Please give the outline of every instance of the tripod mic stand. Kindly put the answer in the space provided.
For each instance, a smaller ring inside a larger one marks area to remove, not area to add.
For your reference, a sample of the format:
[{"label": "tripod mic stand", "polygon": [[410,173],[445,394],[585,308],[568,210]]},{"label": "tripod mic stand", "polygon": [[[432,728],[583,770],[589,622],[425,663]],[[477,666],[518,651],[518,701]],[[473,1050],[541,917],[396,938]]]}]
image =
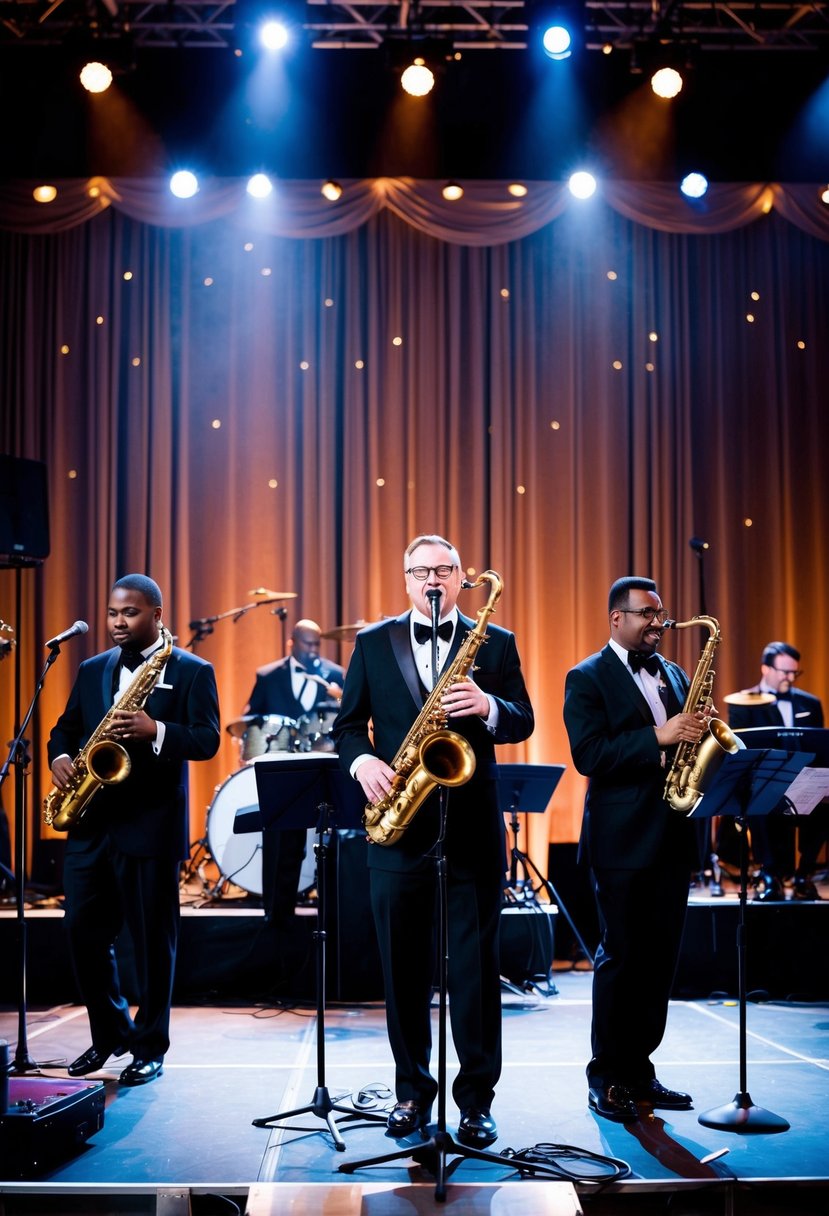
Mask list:
[{"label": "tripod mic stand", "polygon": [[[332,801],[338,790],[342,795],[348,787],[336,781],[340,774],[336,755],[315,753],[311,756],[276,762],[259,762],[256,767],[256,777],[262,814],[244,814],[236,820],[242,830],[257,830],[278,820],[280,828],[307,827],[309,816],[314,815],[317,838],[315,853],[317,858],[318,926],[313,936],[315,941],[316,987],[317,1082],[312,1100],[304,1106],[253,1120],[253,1126],[268,1128],[280,1126],[285,1120],[305,1114],[311,1114],[325,1121],[338,1151],[344,1151],[346,1146],[338,1128],[335,1112],[345,1115],[343,1119],[385,1123],[386,1117],[376,1112],[360,1111],[332,1100],[325,1082],[326,927],[326,879],[328,844],[331,830],[330,819],[335,807]],[[346,819],[355,806],[352,796],[350,807],[342,796],[340,806]]]},{"label": "tripod mic stand", "polygon": [[[492,1162],[511,1169],[559,1179],[561,1175],[534,1163],[518,1162],[495,1153],[459,1144],[446,1129],[446,1069],[448,969],[449,956],[447,879],[446,860],[444,848],[447,798],[446,788],[441,786],[439,790],[440,806],[440,831],[435,853],[438,900],[439,987],[437,1092],[438,1110],[437,1124],[428,1126],[429,1136],[420,1144],[395,1150],[375,1157],[352,1162],[344,1162],[338,1167],[340,1172],[352,1173],[359,1169],[410,1157],[427,1168],[436,1179],[435,1198],[438,1202],[445,1200],[447,1179],[465,1159]],[[452,1155],[456,1156],[454,1161],[446,1161]]]}]

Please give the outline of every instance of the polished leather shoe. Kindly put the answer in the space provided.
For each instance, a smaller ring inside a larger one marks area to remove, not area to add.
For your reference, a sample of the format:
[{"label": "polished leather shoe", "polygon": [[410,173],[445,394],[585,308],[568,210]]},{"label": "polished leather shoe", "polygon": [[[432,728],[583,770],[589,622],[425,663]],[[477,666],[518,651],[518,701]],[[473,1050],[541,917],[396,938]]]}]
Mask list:
[{"label": "polished leather shoe", "polygon": [[97,1049],[94,1045],[70,1063],[67,1068],[68,1075],[74,1077],[81,1077],[100,1070],[104,1067],[110,1056],[122,1056],[128,1049],[124,1046],[118,1045],[110,1049]]},{"label": "polished leather shoe", "polygon": [[163,1058],[145,1060],[136,1057],[121,1073],[119,1079],[120,1084],[127,1086],[137,1086],[146,1084],[162,1074],[163,1070]]},{"label": "polished leather shoe", "polygon": [[758,890],[753,899],[760,902],[781,902],[785,900],[785,893],[781,880],[767,872],[761,872],[756,879]]},{"label": "polished leather shoe", "polygon": [[690,1109],[693,1101],[691,1095],[683,1092],[670,1090],[661,1084],[658,1079],[654,1078],[648,1082],[632,1089],[632,1094],[635,1101],[649,1104],[655,1107],[680,1110],[685,1109]]},{"label": "polished leather shoe", "polygon": [[628,1087],[618,1084],[613,1084],[602,1088],[589,1088],[588,1103],[591,1110],[603,1117],[616,1122],[627,1123],[639,1119],[639,1111],[631,1091]]},{"label": "polished leather shoe", "polygon": [[488,1108],[484,1107],[478,1108],[471,1107],[461,1110],[457,1136],[458,1141],[466,1146],[482,1148],[494,1142],[498,1135],[497,1126]]},{"label": "polished leather shoe", "polygon": [[428,1113],[421,1104],[413,1100],[406,1100],[396,1104],[388,1116],[387,1125],[387,1132],[393,1136],[405,1136],[415,1131],[428,1121]]},{"label": "polished leather shoe", "polygon": [[792,898],[799,901],[820,901],[821,897],[814,882],[810,879],[805,877],[795,877]]}]

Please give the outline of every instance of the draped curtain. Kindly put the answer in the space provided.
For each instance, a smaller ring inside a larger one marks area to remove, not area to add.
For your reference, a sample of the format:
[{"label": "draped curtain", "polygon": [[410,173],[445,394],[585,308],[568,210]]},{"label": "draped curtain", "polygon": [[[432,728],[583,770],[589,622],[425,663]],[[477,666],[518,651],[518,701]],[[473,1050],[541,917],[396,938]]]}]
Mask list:
[{"label": "draped curtain", "polygon": [[[90,633],[69,643],[49,675],[32,724],[31,803],[36,807],[49,784],[44,741],[67,696],[78,660],[106,645],[105,607],[112,579],[130,570],[147,571],[163,586],[166,623],[187,646],[194,618],[219,617],[195,649],[216,666],[224,725],[241,715],[259,666],[282,653],[285,635],[300,616],[316,619],[324,629],[397,613],[405,606],[401,551],[415,532],[438,531],[455,540],[470,577],[489,567],[501,572],[506,586],[494,620],[515,630],[538,720],[533,738],[500,759],[568,765],[546,815],[529,817],[529,852],[543,865],[548,841],[577,838],[584,785],[572,769],[561,712],[565,671],[607,640],[606,588],[622,573],[653,574],[671,614],[683,621],[704,609],[722,625],[714,696],[755,683],[764,642],[784,638],[803,649],[804,685],[824,698],[829,692],[825,466],[829,231],[816,186],[719,186],[701,209],[677,203],[668,187],[619,183],[579,207],[554,183],[531,183],[525,206],[509,197],[503,183],[479,183],[460,204],[445,204],[435,183],[347,182],[341,210],[322,203],[312,183],[284,183],[269,210],[253,211],[238,183],[214,182],[194,200],[169,202],[158,182],[60,182],[53,212],[32,202],[30,182],[0,187],[2,452],[47,463],[51,553],[38,569],[0,569],[0,617],[15,627],[18,647],[0,669],[0,719],[9,738],[15,717],[14,664],[26,703],[43,664],[42,641],[78,618],[89,620]],[[214,789],[240,764],[235,741],[226,733],[217,759],[191,767],[191,836],[201,836]],[[662,649],[692,671],[707,633],[692,628],[667,637]],[[284,623],[252,593],[261,587],[283,595]],[[347,664],[351,644],[330,641],[327,655]],[[473,616],[486,595],[464,592],[462,609]],[[701,559],[688,544],[693,536],[710,544]]]}]

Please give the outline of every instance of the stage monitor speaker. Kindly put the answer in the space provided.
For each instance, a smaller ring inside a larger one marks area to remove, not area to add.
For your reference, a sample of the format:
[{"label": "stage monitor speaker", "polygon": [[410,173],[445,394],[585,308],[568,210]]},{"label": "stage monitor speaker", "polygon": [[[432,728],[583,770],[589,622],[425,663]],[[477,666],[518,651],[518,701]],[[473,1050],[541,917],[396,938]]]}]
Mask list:
[{"label": "stage monitor speaker", "polygon": [[50,553],[46,466],[42,462],[0,454],[0,568],[39,565]]}]

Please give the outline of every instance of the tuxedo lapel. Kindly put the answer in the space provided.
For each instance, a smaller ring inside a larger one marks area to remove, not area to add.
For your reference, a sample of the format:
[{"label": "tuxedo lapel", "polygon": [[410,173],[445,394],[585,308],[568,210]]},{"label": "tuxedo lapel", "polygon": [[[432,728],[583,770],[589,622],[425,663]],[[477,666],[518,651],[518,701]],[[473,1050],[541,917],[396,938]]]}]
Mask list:
[{"label": "tuxedo lapel", "polygon": [[659,662],[668,690],[668,703],[666,707],[668,718],[682,711],[685,697],[675,669],[672,665],[663,660]]},{"label": "tuxedo lapel", "polygon": [[418,709],[422,706],[425,699],[425,691],[419,679],[414,661],[411,644],[410,625],[410,613],[405,613],[393,621],[389,627],[390,643],[402,677]]},{"label": "tuxedo lapel", "polygon": [[615,695],[624,702],[629,702],[649,725],[653,725],[653,715],[646,698],[626,667],[612,649],[608,646],[601,652],[601,659]]},{"label": "tuxedo lapel", "polygon": [[117,647],[108,652],[103,668],[101,677],[100,692],[102,710],[100,718],[104,716],[112,706],[116,689],[116,672],[120,659],[120,648]]}]

